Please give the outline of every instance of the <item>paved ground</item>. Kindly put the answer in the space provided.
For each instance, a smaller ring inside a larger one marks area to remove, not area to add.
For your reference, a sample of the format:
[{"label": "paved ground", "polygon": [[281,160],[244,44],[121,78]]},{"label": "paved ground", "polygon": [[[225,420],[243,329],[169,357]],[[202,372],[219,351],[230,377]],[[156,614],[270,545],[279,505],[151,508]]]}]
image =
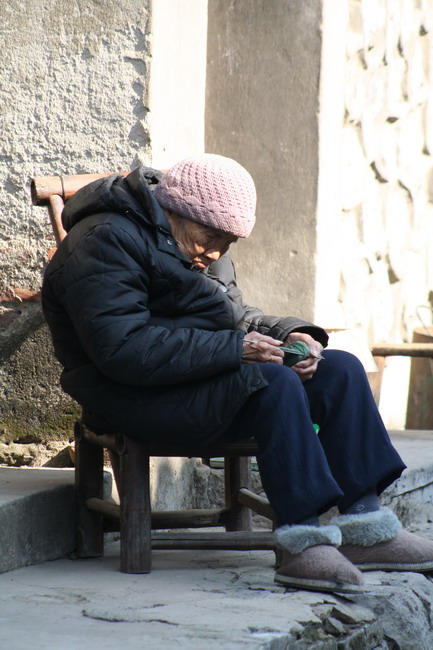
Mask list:
[{"label": "paved ground", "polygon": [[119,542],[108,544],[106,558],[86,560],[63,559],[23,568],[0,575],[0,647],[5,650],[74,650],[119,650],[157,650],[171,648],[186,650],[248,649],[273,650],[331,650],[359,650],[372,649],[430,650],[433,646],[433,579],[421,575],[373,572],[366,575],[368,590],[365,595],[345,597],[302,591],[287,591],[273,583],[273,554],[269,552],[193,551],[155,551],[153,572],[147,575],[126,575],[119,572]]},{"label": "paved ground", "polygon": [[[121,648],[154,650],[164,648],[201,649],[226,648],[288,648],[299,637],[304,638],[306,627],[320,628],[322,614],[329,616],[332,609],[348,606],[346,601],[335,596],[302,592],[288,592],[273,583],[273,554],[269,552],[240,553],[230,552],[154,551],[154,568],[151,574],[134,576],[122,574],[118,570],[119,543],[111,543],[105,559],[79,560],[63,559],[17,570],[0,575],[0,647],[9,650],[23,650],[28,647],[44,650],[89,650],[102,647],[108,650]],[[374,616],[366,610],[359,608],[351,614],[357,629],[369,626]],[[352,629],[350,625],[346,632],[350,636]]]},{"label": "paved ground", "polygon": [[[273,583],[273,552],[195,551],[153,551],[153,573],[146,575],[126,575],[119,572],[119,542],[110,537],[104,558],[87,560],[61,559],[0,573],[0,650],[46,650],[140,649],[153,650],[172,648],[184,650],[245,649],[276,650],[384,649],[425,650],[433,649],[433,579],[417,574],[367,573],[368,591],[359,597],[342,597],[303,591],[287,591]],[[433,448],[430,436],[424,435],[417,444],[406,436],[394,439],[410,466],[405,478],[389,496],[405,505],[406,511],[421,514],[432,509]],[[38,503],[29,479],[31,472],[25,473],[21,489],[11,482],[11,471],[2,468],[0,479],[4,482],[0,513],[0,547],[11,554],[23,535],[28,535],[27,544],[31,546],[36,519],[31,518]],[[60,506],[65,504],[63,493],[56,488],[41,499],[53,516],[41,552],[46,549],[61,517]],[[433,539],[433,528],[428,515],[416,527]],[[20,492],[26,493],[26,500],[20,506],[19,517],[13,517]],[[55,476],[51,473],[42,483],[48,489]],[[65,485],[66,495],[71,493],[71,478],[69,474]],[[55,495],[56,509],[50,505]],[[7,522],[15,521],[13,531]]]}]

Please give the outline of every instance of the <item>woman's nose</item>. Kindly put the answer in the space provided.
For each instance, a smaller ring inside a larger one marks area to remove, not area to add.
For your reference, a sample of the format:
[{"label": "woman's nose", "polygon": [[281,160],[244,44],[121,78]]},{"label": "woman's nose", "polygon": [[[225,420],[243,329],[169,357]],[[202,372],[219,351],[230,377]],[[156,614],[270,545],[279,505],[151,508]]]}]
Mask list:
[{"label": "woman's nose", "polygon": [[212,261],[216,261],[220,258],[222,254],[221,251],[217,250],[218,249],[214,249],[205,252],[205,257],[212,260]]}]

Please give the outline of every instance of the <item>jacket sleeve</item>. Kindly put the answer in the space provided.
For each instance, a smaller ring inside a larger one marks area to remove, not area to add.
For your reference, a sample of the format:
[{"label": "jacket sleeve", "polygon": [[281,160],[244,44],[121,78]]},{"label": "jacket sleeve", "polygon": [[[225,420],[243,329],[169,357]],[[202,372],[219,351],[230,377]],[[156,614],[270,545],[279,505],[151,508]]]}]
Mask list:
[{"label": "jacket sleeve", "polygon": [[102,226],[82,238],[74,252],[66,261],[62,270],[63,303],[73,327],[86,354],[100,371],[109,378],[121,383],[148,387],[184,383],[208,378],[230,370],[237,370],[241,364],[243,332],[231,330],[211,331],[189,328],[168,329],[161,326],[152,325],[148,305],[149,271],[146,267],[142,241],[139,245],[129,233],[108,228]]},{"label": "jacket sleeve", "polygon": [[243,320],[243,328],[246,332],[255,331],[271,336],[276,339],[283,340],[292,332],[303,332],[308,334],[321,343],[325,348],[329,338],[325,330],[309,322],[293,316],[279,317],[264,314],[260,309],[249,305],[244,302],[242,294],[236,282],[236,273],[234,265],[229,255],[225,254],[219,262],[212,264],[210,269],[227,287],[227,293],[230,298],[242,308],[244,313]]}]

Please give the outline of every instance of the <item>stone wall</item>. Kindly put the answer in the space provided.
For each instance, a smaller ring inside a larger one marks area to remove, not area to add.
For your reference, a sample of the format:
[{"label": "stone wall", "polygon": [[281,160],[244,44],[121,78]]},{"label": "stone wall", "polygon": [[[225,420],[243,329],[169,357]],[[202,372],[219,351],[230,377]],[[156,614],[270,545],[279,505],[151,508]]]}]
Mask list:
[{"label": "stone wall", "polygon": [[[433,167],[433,18],[431,2],[410,0],[330,0],[324,3],[324,43],[322,65],[320,181],[319,185],[316,302],[316,318],[332,327],[359,327],[365,332],[370,342],[382,340],[412,340],[413,329],[421,325],[417,310],[420,305],[429,305],[433,283],[433,191],[431,182]],[[425,308],[418,312],[426,322],[430,323],[430,312]]]},{"label": "stone wall", "polygon": [[[431,2],[411,0],[326,0],[323,4],[323,46],[322,51],[319,160],[320,164],[317,221],[317,265],[315,299],[316,320],[331,328],[349,328],[370,343],[381,341],[412,341],[414,329],[431,324],[433,277],[432,129],[433,117],[433,18]],[[389,428],[404,428],[409,384],[410,359],[394,358],[387,361],[380,405],[381,412]]]}]

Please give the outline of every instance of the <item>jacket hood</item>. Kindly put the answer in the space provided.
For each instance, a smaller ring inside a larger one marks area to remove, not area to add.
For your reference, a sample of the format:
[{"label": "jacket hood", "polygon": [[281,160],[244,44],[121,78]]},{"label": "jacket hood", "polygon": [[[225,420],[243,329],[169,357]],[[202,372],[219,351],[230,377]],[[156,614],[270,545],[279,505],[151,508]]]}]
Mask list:
[{"label": "jacket hood", "polygon": [[85,218],[103,212],[111,212],[132,215],[149,223],[149,215],[159,211],[159,207],[152,195],[152,191],[163,176],[161,172],[152,168],[141,167],[131,172],[127,177],[116,174],[92,182],[81,189],[72,197],[68,200],[62,214],[62,221],[65,229],[68,233],[73,226]]}]

